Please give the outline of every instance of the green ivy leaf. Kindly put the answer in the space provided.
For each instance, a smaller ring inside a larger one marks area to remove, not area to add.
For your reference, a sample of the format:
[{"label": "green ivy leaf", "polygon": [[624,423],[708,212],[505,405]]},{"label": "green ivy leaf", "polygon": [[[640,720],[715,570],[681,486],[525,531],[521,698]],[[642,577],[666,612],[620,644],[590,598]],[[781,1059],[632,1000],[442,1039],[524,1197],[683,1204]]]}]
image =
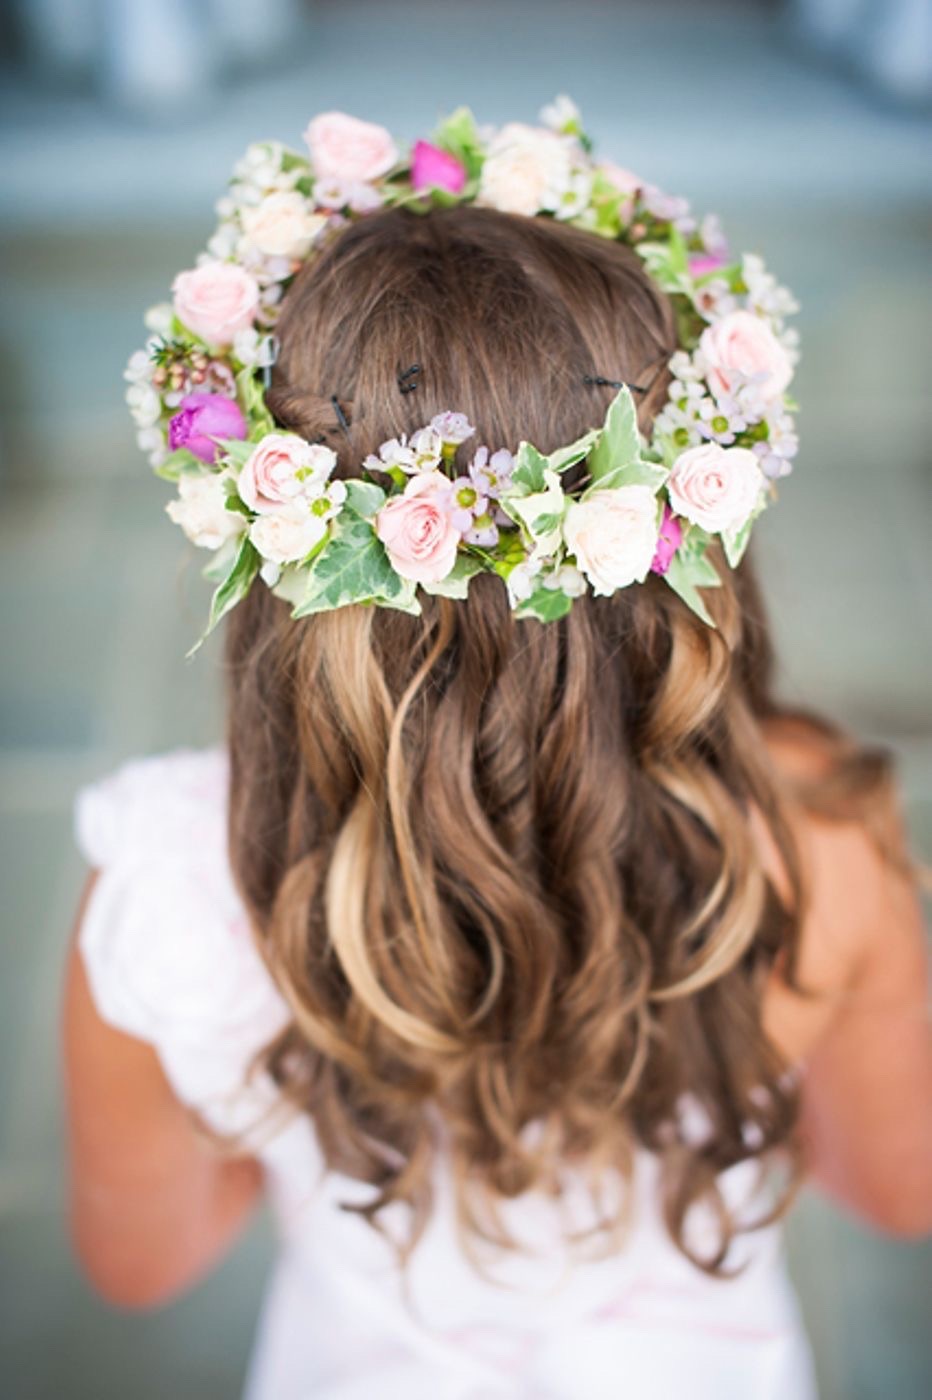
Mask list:
[{"label": "green ivy leaf", "polygon": [[673,557],[666,572],[663,576],[668,584],[707,625],[716,627],[698,591],[700,587],[720,586],[720,580],[710,561],[701,556],[689,556],[679,550]]},{"label": "green ivy leaf", "polygon": [[722,532],[721,536],[722,544],[726,558],[731,568],[736,568],[740,562],[747,548],[753,526],[757,518],[766,506],[766,493],[762,490],[759,500],[748,519],[740,530],[731,532]]},{"label": "green ivy leaf", "polygon": [[467,597],[469,582],[476,574],[484,571],[483,562],[474,556],[464,553],[459,553],[452,570],[445,578],[435,582],[420,584],[426,593],[462,600]]},{"label": "green ivy leaf", "polygon": [[258,552],[245,533],[240,539],[236,554],[225,578],[221,581],[212,598],[207,626],[201,637],[188,653],[188,658],[192,657],[226,614],[247,594],[259,569],[261,561]]},{"label": "green ivy leaf", "polygon": [[386,497],[385,491],[374,483],[354,479],[346,482],[346,507],[364,520],[371,520],[384,505]]},{"label": "green ivy leaf", "polygon": [[534,590],[528,599],[522,601],[515,610],[515,616],[524,619],[533,617],[542,622],[554,621],[568,614],[572,607],[573,599],[560,588],[549,589],[542,586]]},{"label": "green ivy leaf", "polygon": [[167,456],[159,466],[154,469],[157,476],[168,481],[177,481],[182,475],[200,473],[204,468],[204,464],[198,459],[186,448],[178,448]]},{"label": "green ivy leaf", "polygon": [[643,443],[637,426],[637,412],[630,389],[625,384],[617,393],[608,408],[602,430],[598,435],[598,440],[589,455],[589,470],[594,483],[618,468],[639,460],[643,451]]},{"label": "green ivy leaf", "polygon": [[556,471],[545,464],[542,473],[542,488],[524,495],[503,494],[499,503],[504,511],[524,528],[534,544],[529,557],[537,558],[554,553],[560,545],[562,534],[562,524],[566,503],[561,481]]},{"label": "green ivy leaf", "polygon": [[523,488],[524,494],[542,491],[545,486],[545,473],[549,465],[548,459],[541,453],[532,444],[522,441],[517,452],[511,478],[512,485]]},{"label": "green ivy leaf", "polygon": [[296,618],[353,603],[377,602],[391,606],[405,606],[408,610],[405,583],[393,570],[384,547],[369,523],[354,513],[343,511],[337,521],[330,539],[309,570],[307,593],[292,615]]},{"label": "green ivy leaf", "polygon": [[239,538],[228,540],[217,550],[210,555],[207,563],[202,570],[202,577],[207,581],[214,584],[220,584],[226,579],[231,569],[239,547]]},{"label": "green ivy leaf", "polygon": [[646,485],[656,492],[663,485],[669,474],[665,467],[647,459],[644,455],[646,449],[637,424],[637,412],[630,389],[624,385],[612,401],[607,412],[604,427],[599,435],[597,444],[590,454],[588,464],[593,483],[584,494],[584,499],[600,489],[612,489],[629,485]]},{"label": "green ivy leaf", "polygon": [[571,444],[557,449],[546,458],[551,469],[559,473],[587,457],[599,440],[601,430],[593,429]]}]

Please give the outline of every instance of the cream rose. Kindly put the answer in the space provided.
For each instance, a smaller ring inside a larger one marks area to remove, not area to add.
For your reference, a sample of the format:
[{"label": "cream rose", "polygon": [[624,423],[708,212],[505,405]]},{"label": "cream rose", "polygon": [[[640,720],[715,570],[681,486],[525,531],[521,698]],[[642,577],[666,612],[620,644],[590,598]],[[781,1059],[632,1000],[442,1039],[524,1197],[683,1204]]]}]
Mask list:
[{"label": "cream rose", "polygon": [[321,444],[310,444],[295,434],[271,433],[262,438],[240,471],[238,482],[239,495],[251,509],[261,514],[279,512],[281,506],[302,497],[311,499],[322,494],[337,460],[335,452]]},{"label": "cream rose", "polygon": [[236,334],[252,324],[259,304],[259,289],[254,277],[236,264],[208,260],[197,267],[179,274],[173,282],[174,312],[188,330],[212,345],[223,346],[231,344]]},{"label": "cream rose", "polygon": [[403,578],[423,583],[436,582],[446,577],[453,567],[461,535],[452,522],[450,509],[451,483],[440,472],[428,471],[410,479],[402,495],[389,500],[376,517],[376,533],[385,545],[393,568]]},{"label": "cream rose", "polygon": [[360,120],[341,112],[329,112],[318,115],[311,121],[304,134],[315,175],[318,179],[368,183],[377,179],[394,165],[398,157],[397,149],[390,133],[382,126]]},{"label": "cream rose", "polygon": [[196,546],[216,550],[225,542],[245,530],[246,523],[242,515],[225,509],[226,494],[221,475],[183,474],[178,481],[178,499],[168,502],[166,511],[172,521],[180,526],[190,541]]},{"label": "cream rose", "polygon": [[746,522],[759,500],[765,481],[755,454],[743,447],[724,448],[718,444],[710,442],[687,450],[676,459],[667,482],[667,489],[674,512],[711,532],[738,531]]},{"label": "cream rose", "polygon": [[250,540],[265,561],[278,565],[301,560],[323,539],[328,527],[326,518],[311,512],[307,504],[296,503],[274,514],[266,514],[259,517],[249,528]]},{"label": "cream rose", "polygon": [[586,500],[569,502],[564,522],[564,536],[568,551],[575,556],[577,565],[589,581],[594,594],[605,596],[636,581],[642,582],[651,568],[658,536],[658,502],[650,486],[638,484],[594,491]]},{"label": "cream rose", "polygon": [[267,195],[257,206],[243,208],[241,217],[244,231],[251,244],[264,254],[292,259],[301,259],[305,257],[314,239],[327,222],[326,217],[313,212],[304,197],[296,191],[283,191]]},{"label": "cream rose", "polygon": [[541,210],[556,210],[571,185],[572,169],[570,146],[565,138],[553,132],[517,123],[507,123],[496,135],[490,145],[481,173],[478,202],[505,211],[531,216]]},{"label": "cream rose", "polygon": [[793,369],[788,355],[767,323],[759,317],[745,310],[736,310],[707,327],[700,339],[700,349],[708,366],[707,379],[714,392],[719,396],[730,393],[734,382],[735,373],[750,377],[760,376],[757,386],[764,400],[774,400],[784,392],[792,377]]}]

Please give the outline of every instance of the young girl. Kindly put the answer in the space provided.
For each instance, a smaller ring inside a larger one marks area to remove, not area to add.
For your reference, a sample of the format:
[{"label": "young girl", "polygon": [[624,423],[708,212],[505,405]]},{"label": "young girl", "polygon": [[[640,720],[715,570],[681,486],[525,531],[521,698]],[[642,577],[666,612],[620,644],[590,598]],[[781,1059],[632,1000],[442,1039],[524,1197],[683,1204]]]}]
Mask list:
[{"label": "young girl", "polygon": [[730,262],[716,226],[618,167],[595,164],[573,108],[561,103],[544,130],[513,124],[489,136],[460,111],[405,159],[383,129],[327,113],[308,128],[309,159],[268,142],[246,155],[206,260],[176,280],[173,308],[150,319],[160,333],[130,365],[130,400],[160,472],[179,481],[170,515],[212,555],[213,623],[227,612],[228,727],[224,748],[135,760],[78,798],[78,837],[91,865],[66,980],[65,1035],[74,1241],[89,1278],[115,1304],[151,1308],[186,1291],[214,1266],[267,1192],[282,1239],[247,1387],[252,1400],[519,1397],[794,1397],[814,1394],[809,1358],[781,1260],[777,1222],[803,1172],[876,1227],[913,1236],[932,1224],[932,1062],[921,917],[886,756],[773,698],[768,630],[745,543],[792,454],[790,300],[753,257]]}]

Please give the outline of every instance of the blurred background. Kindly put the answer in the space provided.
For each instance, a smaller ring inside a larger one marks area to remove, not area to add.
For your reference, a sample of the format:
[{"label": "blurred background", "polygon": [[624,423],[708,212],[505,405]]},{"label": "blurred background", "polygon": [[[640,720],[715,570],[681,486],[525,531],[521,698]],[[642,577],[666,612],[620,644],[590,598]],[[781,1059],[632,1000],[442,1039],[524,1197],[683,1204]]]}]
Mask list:
[{"label": "blurred background", "polygon": [[[722,215],[734,247],[759,249],[802,301],[801,458],[754,535],[781,653],[784,696],[814,704],[896,750],[916,850],[932,859],[932,575],[929,442],[932,6],[928,0],[800,0],[796,2],[550,0],[261,0],[23,0],[0,11],[0,317],[0,656],[0,876],[5,893],[0,968],[0,1392],[11,1400],[228,1398],[237,1395],[272,1241],[260,1221],[218,1274],[187,1299],[156,1315],[118,1316],[98,1301],[75,1272],[62,1221],[56,1018],[63,955],[82,873],[70,836],[74,789],[130,755],[210,742],[220,734],[218,642],[184,663],[206,610],[196,564],[162,514],[168,494],[135,447],[120,374],[143,337],[141,313],[205,244],[229,168],[250,140],[271,135],[296,145],[310,115],[333,106],[388,125],[403,138],[427,134],[440,113],[468,102],[482,121],[529,120],[559,91],[575,97],[602,153]],[[826,1400],[915,1400],[932,1394],[931,1248],[876,1239],[816,1198],[802,1200],[788,1242]]]}]

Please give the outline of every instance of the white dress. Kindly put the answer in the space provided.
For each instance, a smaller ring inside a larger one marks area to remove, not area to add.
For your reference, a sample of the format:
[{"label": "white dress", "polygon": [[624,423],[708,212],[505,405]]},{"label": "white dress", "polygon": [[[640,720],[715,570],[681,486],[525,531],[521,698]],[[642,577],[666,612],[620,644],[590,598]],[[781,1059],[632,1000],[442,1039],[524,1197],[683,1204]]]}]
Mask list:
[{"label": "white dress", "polygon": [[[531,1252],[496,1256],[482,1276],[458,1247],[442,1153],[435,1169],[435,1210],[403,1280],[388,1244],[360,1217],[339,1209],[339,1202],[369,1200],[371,1187],[325,1171],[312,1125],[304,1116],[277,1116],[268,1082],[244,1083],[250,1059],[288,1019],[283,1003],[252,944],[247,920],[231,879],[225,840],[227,761],[218,748],[136,760],[79,794],[76,811],[77,840],[90,865],[101,871],[81,930],[80,946],[97,1008],[105,1020],[152,1045],[177,1096],[218,1130],[243,1134],[263,1163],[282,1244],[264,1304],[245,1391],[249,1400],[617,1400],[810,1400],[815,1394],[810,1357],[775,1227],[744,1237],[737,1255],[746,1265],[735,1280],[711,1279],[694,1268],[669,1240],[656,1207],[654,1159],[644,1152],[636,1165],[630,1227],[622,1248],[608,1260],[568,1263],[560,1244],[564,1226],[553,1203],[531,1194],[509,1204],[506,1221]],[[753,1170],[744,1163],[723,1180],[737,1208],[750,1198]],[[575,1223],[585,1219],[585,1197],[569,1192],[563,1209]]]}]

